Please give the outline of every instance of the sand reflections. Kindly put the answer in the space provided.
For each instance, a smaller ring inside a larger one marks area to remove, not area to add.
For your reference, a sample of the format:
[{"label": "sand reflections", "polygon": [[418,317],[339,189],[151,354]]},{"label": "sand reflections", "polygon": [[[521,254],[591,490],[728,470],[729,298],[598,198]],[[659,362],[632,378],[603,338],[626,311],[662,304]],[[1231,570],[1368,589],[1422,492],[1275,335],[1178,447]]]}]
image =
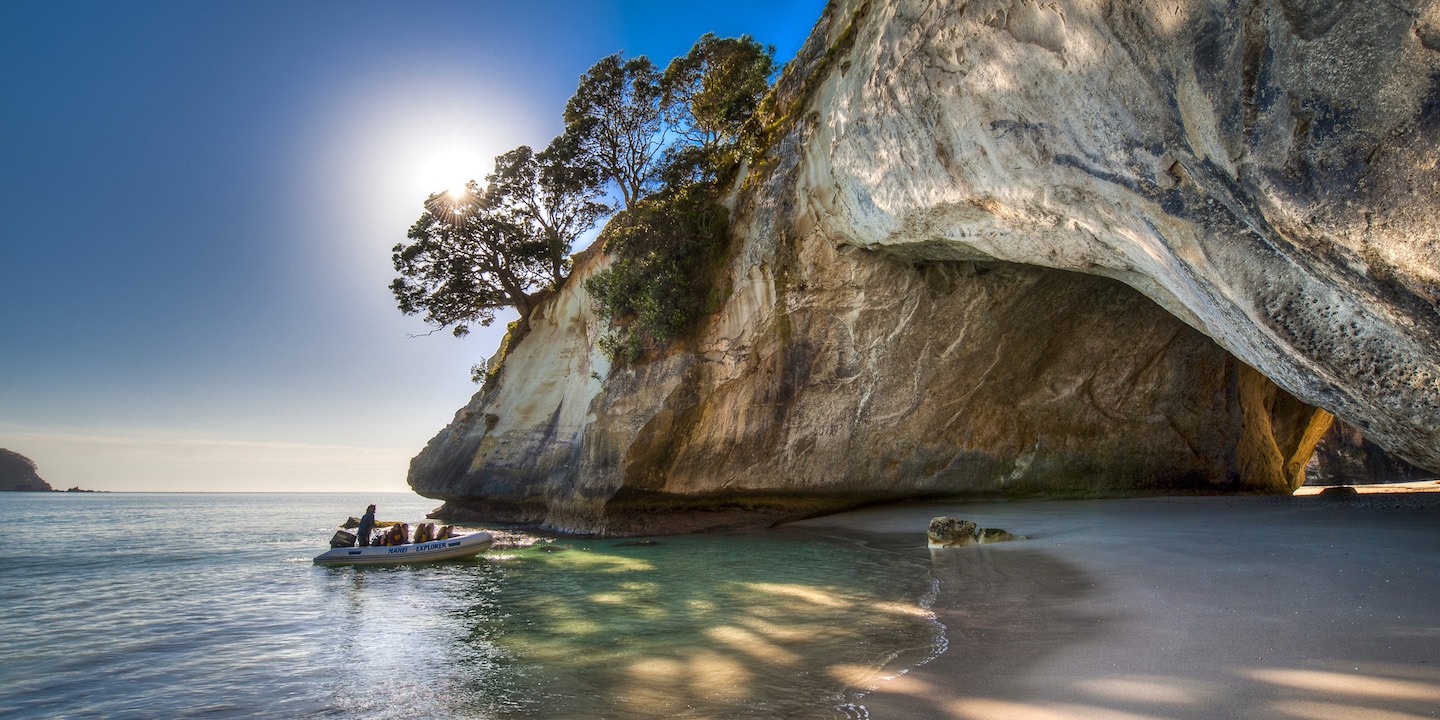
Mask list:
[{"label": "sand reflections", "polygon": [[1293,688],[1331,694],[1363,696],[1380,698],[1440,702],[1440,684],[1378,677],[1362,674],[1307,670],[1261,669],[1251,669],[1243,673],[1255,680]]},{"label": "sand reflections", "polygon": [[1304,720],[1421,720],[1425,718],[1433,718],[1434,714],[1420,715],[1375,709],[1356,705],[1311,701],[1291,701],[1268,705],[1272,717],[1289,717]]},{"label": "sand reflections", "polygon": [[743,583],[744,586],[754,591],[787,597],[823,607],[832,608],[847,608],[852,605],[851,601],[836,596],[835,591],[811,585],[768,583]]},{"label": "sand reflections", "polygon": [[617,689],[622,706],[632,713],[661,716],[678,713],[677,699],[699,697],[715,703],[742,703],[750,694],[749,687],[753,678],[752,671],[736,659],[713,651],[703,650],[684,658],[648,658],[631,663]]},{"label": "sand reflections", "polygon": [[[733,650],[746,654],[758,661],[773,662],[788,664],[794,663],[799,659],[798,655],[787,650],[782,646],[748,630],[732,626],[723,626],[710,629],[706,633],[711,639]],[[791,637],[797,637],[800,633],[794,633]]]},{"label": "sand reflections", "polygon": [[985,698],[969,698],[948,703],[946,709],[955,717],[976,720],[1163,720],[1165,716],[1133,713],[1103,707],[1075,704],[1064,704],[1046,705]]},{"label": "sand reflections", "polygon": [[[721,537],[669,538],[650,544],[615,545],[608,541],[567,541],[564,547],[523,548],[506,565],[506,611],[527,622],[497,624],[492,636],[522,664],[536,661],[565,670],[562,676],[517,668],[517,677],[536,686],[537,706],[505,717],[730,718],[845,717],[841,707],[923,657],[935,641],[933,617],[916,604],[929,583],[923,564],[873,563],[874,556],[862,548],[799,537],[734,535]],[[856,561],[867,562],[865,574],[854,571]]]},{"label": "sand reflections", "polygon": [[1160,704],[1202,704],[1215,690],[1200,683],[1190,682],[1177,678],[1156,676],[1125,676],[1088,679],[1075,684],[1076,689],[1089,694],[1115,700]]}]

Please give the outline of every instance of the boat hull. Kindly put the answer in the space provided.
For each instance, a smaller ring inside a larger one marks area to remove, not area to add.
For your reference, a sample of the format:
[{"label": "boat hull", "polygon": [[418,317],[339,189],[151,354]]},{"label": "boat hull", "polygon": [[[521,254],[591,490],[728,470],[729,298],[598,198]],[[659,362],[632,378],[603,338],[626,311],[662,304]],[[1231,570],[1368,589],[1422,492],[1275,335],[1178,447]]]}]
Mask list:
[{"label": "boat hull", "polygon": [[320,565],[386,565],[420,563],[471,557],[485,551],[493,544],[493,538],[489,532],[481,531],[460,536],[423,543],[394,546],[345,547],[332,549],[314,558],[314,563]]}]

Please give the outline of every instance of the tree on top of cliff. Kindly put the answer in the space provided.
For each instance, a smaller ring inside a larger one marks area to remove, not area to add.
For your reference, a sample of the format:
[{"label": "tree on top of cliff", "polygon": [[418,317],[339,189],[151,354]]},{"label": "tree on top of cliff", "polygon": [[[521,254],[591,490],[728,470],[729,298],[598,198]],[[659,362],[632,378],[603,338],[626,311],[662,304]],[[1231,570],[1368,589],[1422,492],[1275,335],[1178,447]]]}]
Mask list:
[{"label": "tree on top of cliff", "polygon": [[576,150],[565,136],[556,138],[544,151],[535,154],[529,146],[521,146],[496,158],[494,171],[486,179],[486,204],[496,215],[534,239],[545,243],[548,278],[552,285],[559,285],[569,272],[570,251],[577,239],[609,213],[609,206],[599,202],[601,179],[590,166],[575,161]]},{"label": "tree on top of cliff", "polygon": [[520,312],[522,328],[535,301],[531,291],[563,284],[570,267],[570,252],[576,240],[609,212],[609,207],[599,202],[601,180],[591,167],[575,159],[576,148],[562,135],[539,154],[524,145],[497,157],[483,190],[472,180],[463,193],[436,193],[427,198],[422,215],[408,232],[409,244],[401,243],[393,247],[392,262],[401,275],[390,286],[404,314],[425,314],[426,321],[440,327],[452,326],[455,336],[467,335],[471,321],[489,326],[499,308],[514,307]]},{"label": "tree on top of cliff", "polygon": [[390,286],[404,314],[424,314],[426,322],[442,327],[453,326],[454,336],[467,335],[471,321],[488,326],[499,308],[514,307],[520,312],[523,327],[535,302],[530,292],[554,281],[552,249],[547,239],[533,235],[512,221],[509,212],[490,206],[491,199],[471,180],[463,193],[433,193],[424,203],[425,210],[406,235],[411,242],[394,245],[392,259],[395,268],[401,275]]},{"label": "tree on top of cliff", "polygon": [[671,128],[680,140],[671,146],[666,165],[686,164],[685,155],[702,161],[706,169],[714,170],[737,160],[738,156],[728,152],[740,144],[743,129],[752,116],[769,87],[771,78],[776,69],[773,46],[763,46],[747,35],[736,38],[719,38],[708,32],[684,55],[673,59],[662,77],[663,102]]},{"label": "tree on top of cliff", "polygon": [[602,316],[625,323],[624,327],[601,337],[600,345],[610,357],[635,361],[646,347],[664,346],[683,335],[710,307],[717,258],[729,242],[728,213],[722,203],[726,175],[739,165],[748,123],[768,89],[774,69],[773,50],[748,37],[720,38],[707,33],[684,55],[671,62],[661,80],[662,104],[673,141],[657,171],[661,186],[655,193],[629,204],[602,232],[605,250],[616,257],[611,266],[594,274],[585,284]]},{"label": "tree on top of cliff", "polygon": [[601,59],[582,76],[576,91],[567,103],[564,113],[566,143],[575,150],[574,159],[615,184],[625,207],[629,208],[654,187],[657,161],[667,144],[668,135],[662,103],[661,74],[647,57],[642,56],[625,61],[616,53]]}]

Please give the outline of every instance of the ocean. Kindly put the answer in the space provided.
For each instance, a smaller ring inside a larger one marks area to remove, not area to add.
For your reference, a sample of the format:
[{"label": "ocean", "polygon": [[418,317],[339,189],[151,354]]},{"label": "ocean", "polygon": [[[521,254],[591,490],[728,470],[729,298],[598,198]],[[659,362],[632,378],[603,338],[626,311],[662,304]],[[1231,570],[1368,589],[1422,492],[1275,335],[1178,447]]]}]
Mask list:
[{"label": "ocean", "polygon": [[0,631],[0,718],[864,718],[864,694],[880,680],[933,658],[946,641],[928,606],[935,590],[925,559],[872,548],[861,543],[786,529],[634,539],[529,537],[471,560],[398,567],[330,568],[312,565],[339,523],[375,502],[379,519],[417,522],[439,503],[410,494],[298,494],[0,493]]}]

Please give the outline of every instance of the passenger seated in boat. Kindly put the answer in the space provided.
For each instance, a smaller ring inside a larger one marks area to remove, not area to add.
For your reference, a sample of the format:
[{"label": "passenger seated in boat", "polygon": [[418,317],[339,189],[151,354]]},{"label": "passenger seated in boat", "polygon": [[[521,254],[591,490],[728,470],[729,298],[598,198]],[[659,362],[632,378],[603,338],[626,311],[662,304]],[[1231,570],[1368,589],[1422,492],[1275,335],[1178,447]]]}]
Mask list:
[{"label": "passenger seated in boat", "polygon": [[435,539],[442,540],[450,538],[455,535],[453,526],[449,525],[441,527],[437,533]]}]

